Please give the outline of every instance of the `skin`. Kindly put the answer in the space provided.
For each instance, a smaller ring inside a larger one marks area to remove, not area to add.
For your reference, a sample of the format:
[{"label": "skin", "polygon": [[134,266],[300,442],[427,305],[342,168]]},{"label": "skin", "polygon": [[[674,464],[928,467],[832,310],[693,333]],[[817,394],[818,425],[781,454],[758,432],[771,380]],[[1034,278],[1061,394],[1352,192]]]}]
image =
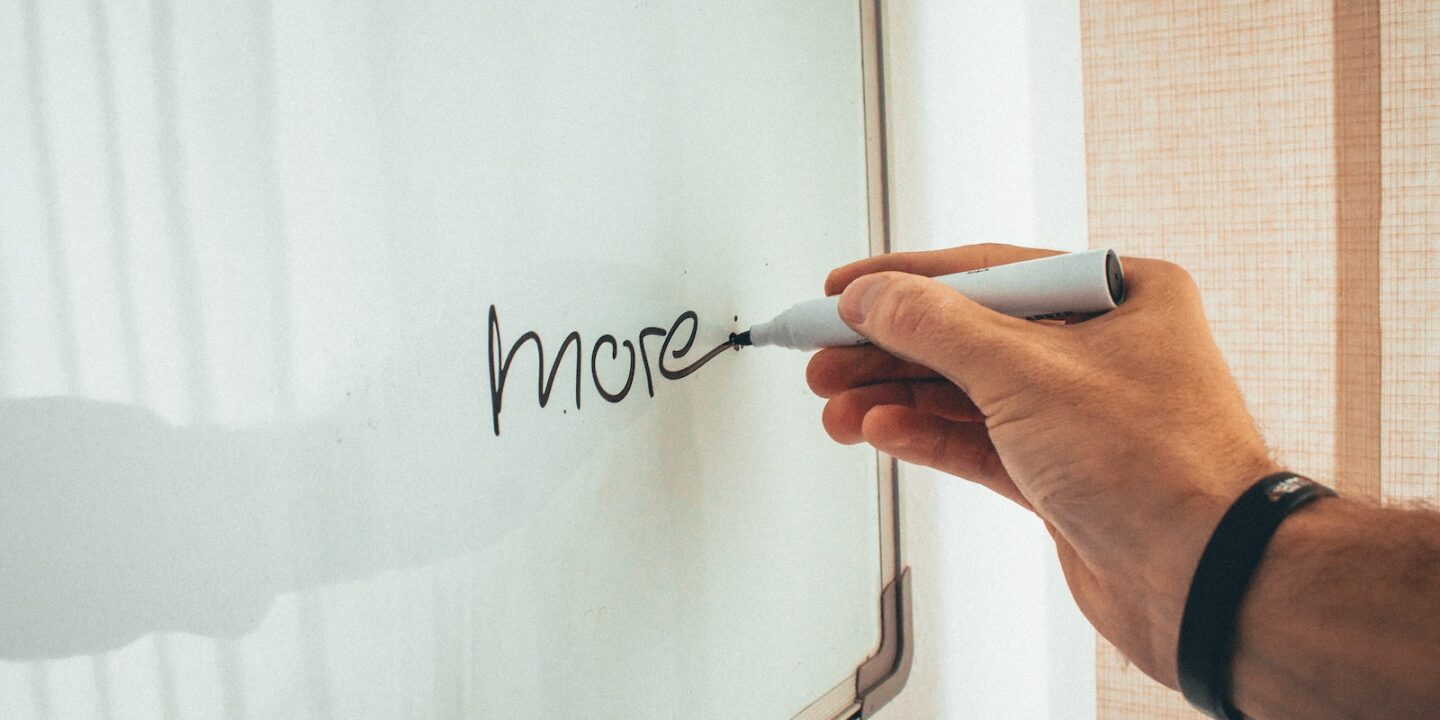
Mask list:
[{"label": "skin", "polygon": [[[843,443],[867,442],[882,452],[979,483],[1039,515],[1051,533],[1074,600],[1097,629],[1147,675],[1175,689],[1178,627],[1191,576],[1212,530],[1233,500],[1260,477],[1284,468],[1272,457],[1209,330],[1198,290],[1184,268],[1159,260],[1124,257],[1128,297],[1118,310],[1070,324],[1023,321],[987,310],[928,277],[1047,256],[1055,252],[1000,245],[975,245],[947,250],[871,257],[834,270],[826,281],[826,294],[841,294],[840,316],[874,344],[819,351],[806,372],[811,389],[828,400],[821,420],[830,436]],[[1235,705],[1253,718],[1435,717],[1440,710],[1440,683],[1432,675],[1440,663],[1440,520],[1430,512],[1385,509],[1346,499],[1324,499],[1301,509],[1281,526],[1252,582],[1239,618],[1232,684]]]}]

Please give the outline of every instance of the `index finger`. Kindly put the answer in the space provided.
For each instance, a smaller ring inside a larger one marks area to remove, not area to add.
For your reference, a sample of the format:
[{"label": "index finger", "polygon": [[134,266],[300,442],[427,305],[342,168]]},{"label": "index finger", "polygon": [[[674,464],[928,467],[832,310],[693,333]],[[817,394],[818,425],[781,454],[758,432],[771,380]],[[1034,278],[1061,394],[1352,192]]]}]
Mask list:
[{"label": "index finger", "polygon": [[932,251],[893,253],[869,257],[837,268],[830,273],[825,282],[825,295],[837,295],[854,280],[864,275],[884,271],[896,271],[928,276],[943,275],[1061,254],[1064,252],[992,243],[982,243]]}]

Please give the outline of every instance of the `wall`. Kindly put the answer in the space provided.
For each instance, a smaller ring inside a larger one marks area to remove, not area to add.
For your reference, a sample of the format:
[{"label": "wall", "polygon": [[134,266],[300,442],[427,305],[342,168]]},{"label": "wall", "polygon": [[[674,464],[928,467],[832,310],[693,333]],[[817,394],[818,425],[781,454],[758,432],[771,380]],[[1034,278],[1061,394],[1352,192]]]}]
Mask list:
[{"label": "wall", "polygon": [[[917,250],[989,241],[1075,250],[1087,246],[1078,6],[1063,0],[992,3],[975,1],[911,0],[891,3],[888,10],[894,241],[898,250]],[[1094,717],[1094,634],[1069,598],[1048,536],[1035,518],[982,489],[926,469],[905,468],[906,550],[915,575],[916,659],[906,691],[882,713],[882,718],[960,718],[1080,720]]]}]

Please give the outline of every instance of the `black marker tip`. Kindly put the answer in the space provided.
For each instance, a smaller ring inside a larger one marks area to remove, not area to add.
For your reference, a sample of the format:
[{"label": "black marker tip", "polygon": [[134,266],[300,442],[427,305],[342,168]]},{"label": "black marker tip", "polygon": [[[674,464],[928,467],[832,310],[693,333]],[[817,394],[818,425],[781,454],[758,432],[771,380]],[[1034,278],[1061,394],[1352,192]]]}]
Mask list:
[{"label": "black marker tip", "polygon": [[730,338],[731,344],[737,347],[749,346],[753,345],[752,341],[750,331],[745,331],[740,333],[732,333]]}]

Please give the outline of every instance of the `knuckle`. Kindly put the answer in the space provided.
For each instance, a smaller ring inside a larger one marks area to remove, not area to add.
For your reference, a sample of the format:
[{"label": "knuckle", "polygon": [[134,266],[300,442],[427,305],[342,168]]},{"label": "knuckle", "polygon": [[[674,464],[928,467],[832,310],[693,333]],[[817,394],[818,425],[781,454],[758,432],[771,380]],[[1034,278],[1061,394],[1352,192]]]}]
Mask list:
[{"label": "knuckle", "polygon": [[1194,285],[1194,279],[1188,269],[1177,263],[1166,261],[1162,264],[1177,282],[1186,282]]},{"label": "knuckle", "polygon": [[1159,260],[1154,263],[1153,274],[1162,279],[1165,285],[1173,289],[1184,290],[1195,289],[1196,283],[1192,275],[1183,265],[1169,261]]},{"label": "knuckle", "polygon": [[1167,263],[1167,276],[1165,281],[1166,287],[1174,309],[1185,312],[1196,311],[1201,311],[1201,290],[1196,280],[1188,270],[1178,264]]},{"label": "knuckle", "polygon": [[1133,270],[1130,283],[1136,297],[1148,297],[1163,303],[1189,303],[1198,301],[1200,293],[1198,284],[1190,272],[1180,264],[1165,260],[1145,258],[1137,258],[1132,260],[1127,260]]},{"label": "knuckle", "polygon": [[951,439],[949,433],[936,433],[936,435],[925,451],[926,455],[920,462],[925,465],[938,469],[942,466],[950,450]]},{"label": "knuckle", "polygon": [[1002,253],[1011,249],[1011,247],[1000,243],[990,242],[984,242],[972,246],[978,255],[979,261],[978,265],[982,267],[989,267],[995,264],[997,257]]},{"label": "knuckle", "polygon": [[919,283],[909,280],[894,282],[879,307],[881,323],[893,333],[903,336],[923,335],[934,332],[943,313],[943,303]]}]

